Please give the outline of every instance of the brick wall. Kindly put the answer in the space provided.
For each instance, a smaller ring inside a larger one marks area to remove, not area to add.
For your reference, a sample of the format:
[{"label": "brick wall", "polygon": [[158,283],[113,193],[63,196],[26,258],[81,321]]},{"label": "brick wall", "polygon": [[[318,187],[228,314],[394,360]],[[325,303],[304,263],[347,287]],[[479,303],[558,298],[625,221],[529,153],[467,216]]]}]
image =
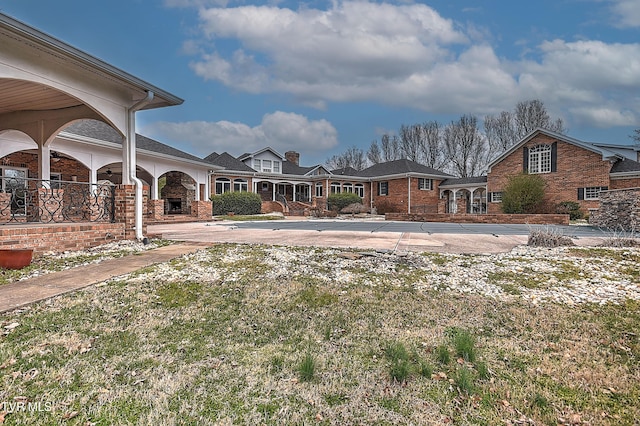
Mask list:
[{"label": "brick wall", "polygon": [[609,189],[612,190],[622,189],[629,188],[636,188],[640,187],[640,178],[628,178],[624,179],[611,179],[611,183]]},{"label": "brick wall", "polygon": [[385,215],[385,220],[424,222],[466,223],[489,223],[512,224],[550,224],[569,225],[569,215],[547,214],[417,214],[389,213]]},{"label": "brick wall", "polygon": [[196,220],[201,221],[208,221],[212,219],[212,201],[193,201],[191,204],[191,214]]},{"label": "brick wall", "polygon": [[53,224],[21,226],[12,225],[0,226],[0,247],[7,249],[34,249],[34,253],[57,252],[80,250],[107,243],[111,241],[124,239],[125,231],[123,223],[84,223],[80,224]]},{"label": "brick wall", "polygon": [[[79,182],[89,182],[89,169],[76,160],[68,158],[51,159],[50,166],[51,173],[60,173],[62,181],[72,181],[74,175]],[[22,152],[16,152],[3,157],[3,165],[11,167],[28,168],[28,178],[39,178],[38,167],[39,169],[39,162],[37,154]]]},{"label": "brick wall", "polygon": [[589,222],[593,225],[616,230],[633,231],[638,231],[640,228],[640,188],[629,188],[627,189],[604,191],[600,193],[600,205],[598,209],[591,211],[589,218]]},{"label": "brick wall", "polygon": [[[428,209],[431,208],[436,212],[439,204],[439,191],[438,186],[441,181],[434,180],[432,190],[421,190],[418,185],[419,183],[418,178],[412,177],[412,178],[405,178],[389,180],[375,181],[371,183],[371,190],[373,193],[373,207],[379,206],[381,202],[393,205],[393,211],[400,213],[406,213],[408,209],[409,195],[409,179],[410,179],[410,201],[412,208]],[[388,195],[378,195],[379,182],[388,182]]]},{"label": "brick wall", "polygon": [[[603,160],[600,154],[579,147],[562,141],[557,141],[557,172],[539,174],[546,182],[544,202],[546,212],[554,212],[555,204],[564,201],[577,201],[585,212],[591,208],[597,208],[599,204],[597,200],[592,201],[578,200],[578,188],[587,187],[609,187],[610,183],[609,174],[611,163]],[[488,175],[487,187],[489,192],[499,192],[503,191],[509,177],[521,173],[523,169],[523,147],[531,148],[539,144],[551,144],[557,140],[545,135],[539,135],[516,150],[499,163],[493,167]],[[489,213],[501,213],[501,203],[489,203],[488,208]]]}]

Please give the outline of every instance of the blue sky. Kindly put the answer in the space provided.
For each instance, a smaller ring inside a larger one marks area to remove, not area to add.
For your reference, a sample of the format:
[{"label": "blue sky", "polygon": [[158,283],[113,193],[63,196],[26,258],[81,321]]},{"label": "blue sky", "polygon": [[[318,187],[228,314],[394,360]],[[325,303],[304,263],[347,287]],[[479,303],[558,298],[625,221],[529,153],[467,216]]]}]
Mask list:
[{"label": "blue sky", "polygon": [[466,113],[479,117],[513,109],[519,100],[542,99],[553,118],[562,117],[570,136],[587,141],[628,144],[633,130],[640,127],[640,0],[548,0],[528,1],[500,0],[451,0],[382,2],[362,1],[257,2],[226,0],[0,0],[0,11],[41,30],[186,100],[181,106],[138,113],[138,132],[202,157],[214,151],[237,155],[270,146],[281,152],[298,150],[304,166],[323,162],[332,155],[355,145],[365,149],[383,134],[396,132],[401,125],[435,120],[446,124]]}]

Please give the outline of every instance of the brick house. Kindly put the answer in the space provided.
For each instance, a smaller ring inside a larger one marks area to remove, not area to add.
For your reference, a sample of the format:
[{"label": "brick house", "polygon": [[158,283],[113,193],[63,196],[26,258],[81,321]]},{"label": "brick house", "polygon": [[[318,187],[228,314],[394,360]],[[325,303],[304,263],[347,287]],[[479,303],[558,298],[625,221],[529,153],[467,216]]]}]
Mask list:
[{"label": "brick house", "polygon": [[502,193],[509,177],[523,172],[539,174],[546,182],[544,202],[548,214],[554,212],[556,203],[567,201],[577,202],[584,212],[599,207],[599,193],[605,190],[640,187],[640,165],[637,161],[637,151],[632,147],[588,143],[567,136],[542,129],[537,129],[524,138],[517,144],[499,156],[489,164],[487,176],[487,187],[488,213],[501,213],[500,204]]},{"label": "brick house", "polygon": [[250,191],[260,194],[265,209],[289,212],[301,211],[313,207],[325,208],[328,195],[343,192],[355,193],[361,197],[365,205],[379,210],[405,212],[437,210],[439,183],[453,176],[406,159],[377,164],[361,171],[350,168],[335,170],[327,170],[323,165],[300,166],[298,153],[294,151],[287,152],[283,155],[268,147],[252,153],[245,153],[236,158],[226,152],[221,154],[213,153],[204,159],[224,169],[212,173],[210,185],[213,195],[231,191]]}]

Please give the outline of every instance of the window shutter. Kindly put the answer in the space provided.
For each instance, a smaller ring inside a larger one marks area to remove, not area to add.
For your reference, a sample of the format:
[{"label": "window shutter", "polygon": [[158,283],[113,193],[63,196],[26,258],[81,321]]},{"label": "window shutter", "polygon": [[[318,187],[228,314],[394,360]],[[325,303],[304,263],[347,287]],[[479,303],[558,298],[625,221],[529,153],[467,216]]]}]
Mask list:
[{"label": "window shutter", "polygon": [[557,142],[554,142],[551,147],[551,172],[557,172]]},{"label": "window shutter", "polygon": [[584,200],[584,188],[578,188],[578,200]]},{"label": "window shutter", "polygon": [[523,150],[523,171],[524,173],[528,173],[529,153],[529,149],[526,147],[524,147]]}]

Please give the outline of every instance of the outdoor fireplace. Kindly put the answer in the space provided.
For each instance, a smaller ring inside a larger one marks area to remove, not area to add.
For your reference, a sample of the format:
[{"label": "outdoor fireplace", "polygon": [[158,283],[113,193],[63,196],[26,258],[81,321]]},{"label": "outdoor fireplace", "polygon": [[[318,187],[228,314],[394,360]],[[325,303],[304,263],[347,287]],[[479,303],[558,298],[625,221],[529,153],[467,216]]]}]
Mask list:
[{"label": "outdoor fireplace", "polygon": [[173,198],[171,199],[167,199],[167,214],[182,214],[182,200]]}]

